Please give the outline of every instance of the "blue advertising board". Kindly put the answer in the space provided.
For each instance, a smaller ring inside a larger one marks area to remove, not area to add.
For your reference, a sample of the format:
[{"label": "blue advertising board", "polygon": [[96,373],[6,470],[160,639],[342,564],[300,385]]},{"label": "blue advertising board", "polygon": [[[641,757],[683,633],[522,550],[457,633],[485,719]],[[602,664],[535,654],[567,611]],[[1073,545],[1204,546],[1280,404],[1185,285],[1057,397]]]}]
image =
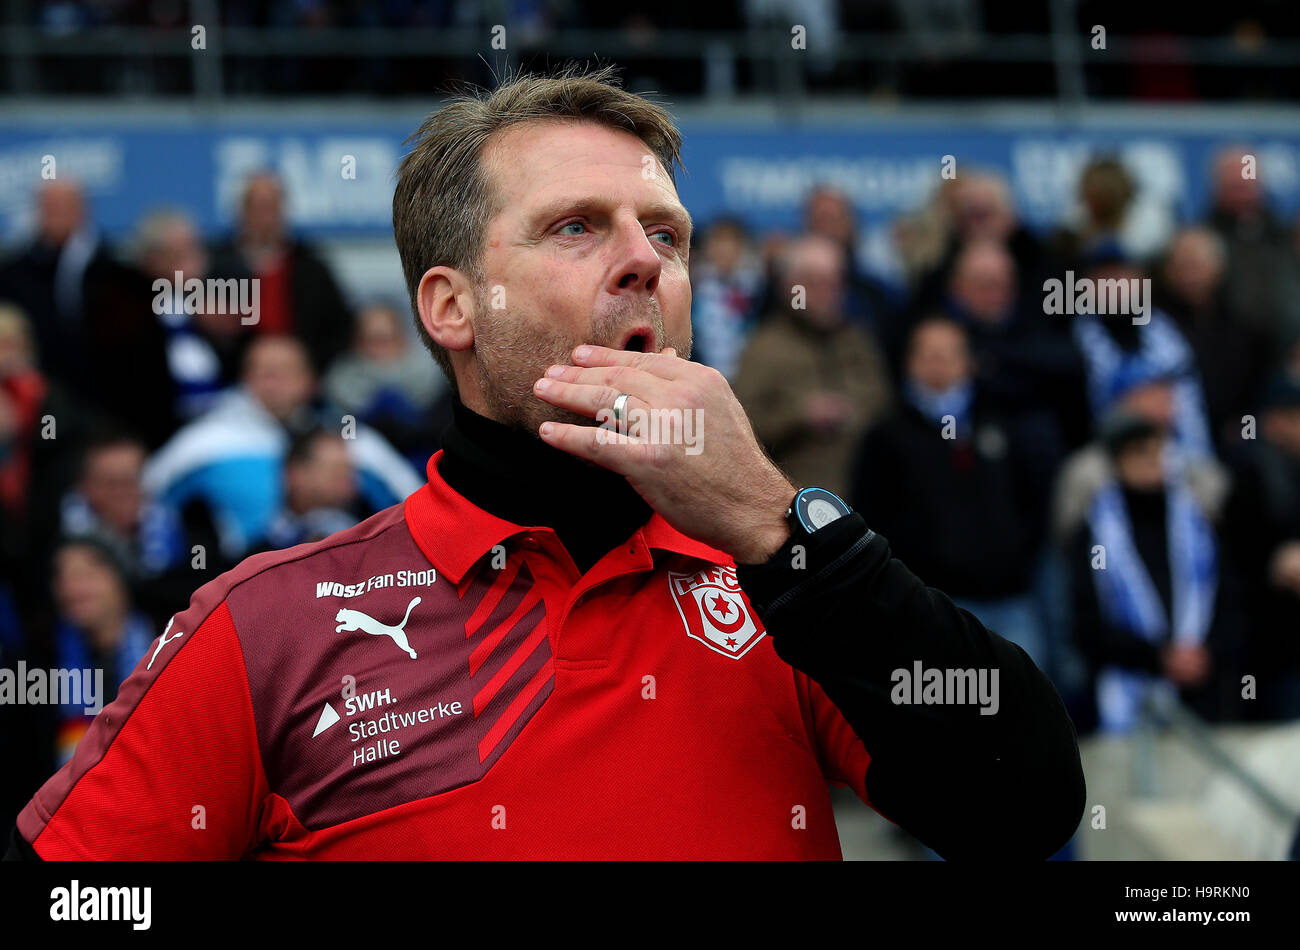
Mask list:
[{"label": "blue advertising board", "polygon": [[[1024,221],[1036,229],[1053,225],[1072,203],[1079,170],[1090,157],[1104,150],[1121,156],[1146,192],[1185,221],[1204,211],[1214,154],[1227,143],[1245,142],[1258,157],[1258,175],[1277,211],[1288,218],[1300,211],[1300,122],[1243,136],[1241,122],[1219,128],[1206,124],[1143,131],[1140,123],[999,123],[993,126],[974,119],[960,121],[885,120],[849,127],[818,125],[683,123],[687,174],[678,176],[681,196],[699,224],[723,213],[737,214],[759,229],[794,227],[806,190],[817,182],[833,182],[851,195],[867,228],[918,207],[938,182],[942,156],[953,155],[960,169],[980,166],[1005,173]],[[228,230],[243,179],[253,170],[271,168],[286,181],[292,223],[308,236],[390,236],[393,173],[420,115],[368,121],[354,109],[341,109],[337,118],[187,121],[168,124],[138,119],[0,120],[0,241],[15,240],[30,224],[33,192],[42,184],[42,169],[83,182],[90,196],[96,222],[113,238],[126,234],[144,211],[165,204],[188,208],[208,236]]]}]

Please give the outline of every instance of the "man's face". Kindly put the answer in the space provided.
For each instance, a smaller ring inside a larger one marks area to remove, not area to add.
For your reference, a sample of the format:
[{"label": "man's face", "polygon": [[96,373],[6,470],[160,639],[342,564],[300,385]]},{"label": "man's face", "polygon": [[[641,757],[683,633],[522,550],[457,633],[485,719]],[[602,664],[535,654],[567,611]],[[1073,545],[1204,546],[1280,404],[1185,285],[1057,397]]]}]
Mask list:
[{"label": "man's face", "polygon": [[241,225],[245,238],[256,242],[271,243],[280,240],[284,232],[282,196],[279,184],[273,178],[257,177],[248,184],[244,197]]},{"label": "man's face", "polygon": [[974,318],[988,324],[1000,324],[1008,317],[1015,302],[1016,291],[1014,263],[1010,255],[999,247],[980,243],[966,250],[958,260],[952,279],[951,292],[958,302],[966,308]]},{"label": "man's face", "polygon": [[125,596],[121,583],[115,572],[90,548],[74,544],[61,549],[56,558],[54,581],[54,592],[59,611],[76,625],[87,628],[96,628],[124,610]]},{"label": "man's face", "polygon": [[813,234],[825,236],[847,247],[853,245],[855,229],[852,210],[844,198],[836,192],[822,191],[813,195],[809,202],[807,213],[808,231]]},{"label": "man's face", "polygon": [[1173,241],[1165,268],[1166,281],[1174,291],[1187,300],[1199,303],[1208,299],[1220,283],[1222,276],[1222,263],[1216,254],[1209,234],[1193,231],[1188,231],[1181,234]]},{"label": "man's face", "polygon": [[733,227],[715,227],[709,234],[703,250],[708,263],[721,275],[729,276],[738,268],[742,261],[745,249],[745,243],[743,235]]},{"label": "man's face", "polygon": [[346,508],[355,500],[357,489],[355,471],[343,439],[330,437],[316,440],[309,458],[290,466],[288,474],[288,492],[290,505],[301,514],[316,508]]},{"label": "man's face", "polygon": [[282,421],[289,419],[296,411],[310,400],[314,389],[314,377],[306,354],[294,340],[267,338],[254,344],[247,355],[243,381],[250,392],[271,414]]},{"label": "man's face", "polygon": [[100,447],[88,456],[82,480],[82,491],[90,507],[103,519],[117,531],[126,534],[133,531],[138,521],[142,504],[141,477],[145,459],[142,447],[133,443],[122,443]]},{"label": "man's face", "polygon": [[202,278],[206,275],[207,265],[206,253],[195,229],[188,222],[176,220],[168,223],[158,247],[154,249],[145,262],[151,276],[171,279],[176,272],[181,272],[185,278]]},{"label": "man's face", "polygon": [[1172,383],[1163,380],[1150,382],[1134,387],[1121,397],[1119,404],[1126,412],[1139,416],[1166,428],[1172,428],[1175,415],[1175,390]]},{"label": "man's face", "polygon": [[831,241],[818,238],[805,241],[796,246],[787,273],[787,293],[793,298],[792,287],[799,286],[804,288],[804,307],[800,313],[804,319],[816,326],[830,328],[843,322],[845,260],[841,249]]},{"label": "man's face", "polygon": [[923,326],[915,332],[908,360],[908,374],[920,386],[933,391],[939,392],[970,379],[971,365],[964,332],[954,325],[944,322],[935,322]]},{"label": "man's face", "polygon": [[473,324],[477,379],[489,417],[535,431],[545,419],[594,425],[594,421],[551,405],[533,395],[532,385],[552,363],[570,363],[573,348],[585,342],[613,348],[658,351],[670,345],[687,358],[691,345],[688,257],[691,223],[670,179],[645,144],[632,134],[587,123],[547,121],[522,124],[504,131],[484,152],[485,169],[496,191],[498,213],[488,226],[482,259],[483,281],[476,289]]},{"label": "man's face", "polygon": [[81,227],[84,219],[84,208],[79,190],[71,184],[56,183],[46,186],[40,193],[38,199],[38,226],[43,239],[50,245],[61,247],[66,240]]},{"label": "man's face", "polygon": [[371,306],[362,311],[358,319],[357,351],[362,357],[377,363],[391,363],[400,359],[406,351],[406,339],[393,311],[386,306]]},{"label": "man's face", "polygon": [[1134,442],[1125,447],[1116,458],[1116,468],[1120,479],[1125,486],[1138,490],[1151,491],[1159,489],[1163,484],[1163,439],[1157,435]]}]

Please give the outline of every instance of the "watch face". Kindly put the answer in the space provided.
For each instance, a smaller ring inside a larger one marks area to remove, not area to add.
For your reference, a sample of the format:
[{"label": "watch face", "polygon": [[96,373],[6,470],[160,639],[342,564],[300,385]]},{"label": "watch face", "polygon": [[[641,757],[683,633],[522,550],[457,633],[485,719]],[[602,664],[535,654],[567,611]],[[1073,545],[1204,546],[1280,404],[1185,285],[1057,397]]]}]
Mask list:
[{"label": "watch face", "polygon": [[821,498],[817,498],[810,501],[807,508],[807,517],[814,530],[818,529],[842,516],[838,508],[828,501]]},{"label": "watch face", "polygon": [[794,511],[800,524],[806,532],[811,533],[850,513],[849,507],[833,493],[827,490],[818,488],[805,488],[795,498]]}]

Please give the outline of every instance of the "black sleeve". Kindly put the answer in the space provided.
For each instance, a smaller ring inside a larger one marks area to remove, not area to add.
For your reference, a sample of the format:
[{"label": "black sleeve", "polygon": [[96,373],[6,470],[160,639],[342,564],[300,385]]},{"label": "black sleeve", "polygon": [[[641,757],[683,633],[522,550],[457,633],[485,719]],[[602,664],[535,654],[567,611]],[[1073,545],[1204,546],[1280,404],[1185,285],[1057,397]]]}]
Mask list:
[{"label": "black sleeve", "polygon": [[18,832],[15,825],[11,830],[9,843],[3,857],[4,861],[39,861],[43,860],[32,847]]},{"label": "black sleeve", "polygon": [[[1023,650],[989,630],[940,591],[927,587],[890,553],[888,542],[855,513],[822,528],[806,542],[806,566],[794,567],[792,540],[763,565],[738,565],[738,580],[763,620],[778,656],[819,683],[872,754],[865,785],[873,807],[947,859],[1000,857],[1043,860],[1057,852],[1075,832],[1085,805],[1085,786],[1075,729],[1054,687]],[[982,716],[979,704],[913,705],[893,702],[894,670],[912,671],[918,661],[923,669],[998,670],[998,712]]]}]

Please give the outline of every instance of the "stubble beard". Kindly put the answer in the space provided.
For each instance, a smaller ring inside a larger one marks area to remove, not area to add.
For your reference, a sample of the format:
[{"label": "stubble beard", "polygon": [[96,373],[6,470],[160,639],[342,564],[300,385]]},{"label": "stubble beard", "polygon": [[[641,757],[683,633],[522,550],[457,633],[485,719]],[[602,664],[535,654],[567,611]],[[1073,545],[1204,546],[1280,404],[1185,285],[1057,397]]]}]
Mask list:
[{"label": "stubble beard", "polygon": [[639,313],[630,299],[621,308],[593,317],[587,334],[575,339],[542,321],[533,321],[517,308],[491,308],[485,287],[475,290],[477,318],[474,323],[476,373],[490,419],[525,430],[539,439],[538,428],[546,421],[596,426],[596,419],[546,402],[534,395],[533,386],[552,364],[572,364],[572,349],[585,342],[614,348],[632,323],[648,322],[661,346],[672,346],[682,358],[689,358],[692,343],[689,326],[685,340],[667,338],[661,311],[654,297]]}]

